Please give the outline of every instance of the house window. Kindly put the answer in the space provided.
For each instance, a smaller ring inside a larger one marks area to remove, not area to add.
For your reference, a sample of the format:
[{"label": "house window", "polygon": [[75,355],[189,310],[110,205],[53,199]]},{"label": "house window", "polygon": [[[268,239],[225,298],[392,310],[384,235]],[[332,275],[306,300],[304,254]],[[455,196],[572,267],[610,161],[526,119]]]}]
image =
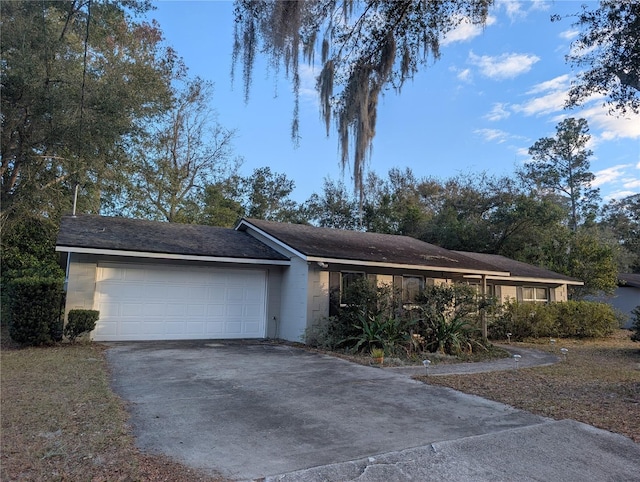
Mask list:
[{"label": "house window", "polygon": [[403,303],[413,303],[416,299],[419,294],[424,290],[424,279],[419,276],[402,276],[402,299]]},{"label": "house window", "polygon": [[548,288],[528,287],[522,287],[523,301],[526,302],[533,302],[546,303],[548,300]]},{"label": "house window", "polygon": [[345,296],[353,285],[365,279],[365,273],[361,272],[340,272],[340,303],[345,304],[346,300]]}]

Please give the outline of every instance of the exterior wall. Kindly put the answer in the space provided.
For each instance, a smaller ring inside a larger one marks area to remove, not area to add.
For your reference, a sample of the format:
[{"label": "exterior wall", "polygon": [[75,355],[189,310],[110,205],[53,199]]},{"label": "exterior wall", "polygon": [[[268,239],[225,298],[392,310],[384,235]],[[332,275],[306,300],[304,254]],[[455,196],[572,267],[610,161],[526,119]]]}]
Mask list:
[{"label": "exterior wall", "polygon": [[90,255],[70,253],[69,264],[65,310],[65,320],[70,310],[75,309],[93,309],[96,284],[97,260],[95,256]]},{"label": "exterior wall", "polygon": [[514,286],[499,285],[500,291],[499,302],[504,303],[508,301],[517,299],[517,288]]},{"label": "exterior wall", "polygon": [[376,278],[376,282],[378,287],[391,286],[393,286],[393,276],[391,275],[377,275]]},{"label": "exterior wall", "polygon": [[555,288],[550,288],[551,301],[560,302],[564,302],[568,300],[568,294],[567,285],[562,285]]},{"label": "exterior wall", "polygon": [[636,306],[640,305],[640,287],[624,286],[619,286],[611,296],[595,296],[590,298],[596,301],[603,302],[611,305],[615,309],[621,312],[624,317],[623,324],[623,328],[630,328],[633,323],[633,318],[632,311]]},{"label": "exterior wall", "polygon": [[323,270],[310,266],[308,280],[308,310],[307,317],[308,323],[306,328],[309,328],[323,319],[329,317],[329,271]]},{"label": "exterior wall", "polygon": [[266,322],[267,326],[266,333],[268,338],[277,338],[278,325],[281,315],[281,305],[282,269],[279,267],[273,267],[267,270],[267,310],[266,308],[267,318]]},{"label": "exterior wall", "polygon": [[[309,269],[307,262],[299,258],[292,258],[290,267],[283,271],[282,280],[281,303],[281,314],[276,333],[276,337],[291,341],[298,342],[303,341],[308,322],[308,307],[309,291],[308,287]],[[327,295],[327,305],[328,303],[328,293]]]}]

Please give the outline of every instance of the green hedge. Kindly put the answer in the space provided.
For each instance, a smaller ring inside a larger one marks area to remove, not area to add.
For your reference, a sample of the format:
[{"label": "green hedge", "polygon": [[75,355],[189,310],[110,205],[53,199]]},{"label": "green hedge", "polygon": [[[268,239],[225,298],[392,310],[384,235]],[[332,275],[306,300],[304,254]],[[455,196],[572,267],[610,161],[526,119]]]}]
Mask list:
[{"label": "green hedge", "polygon": [[523,303],[507,303],[503,306],[501,311],[489,325],[489,337],[493,339],[507,339],[507,333],[511,333],[511,340],[521,340],[528,338],[550,337],[567,338],[591,338],[604,337],[612,334],[620,325],[620,318],[610,305],[603,303],[584,301],[568,301],[564,302],[545,304]]},{"label": "green hedge", "polygon": [[9,334],[14,341],[27,345],[40,345],[62,340],[63,322],[62,316],[63,296],[63,280],[56,278],[25,277],[13,279],[8,283],[7,290],[9,302],[8,310],[9,320]]},{"label": "green hedge", "polygon": [[99,311],[93,310],[75,309],[69,311],[67,324],[64,329],[64,335],[68,337],[72,342],[76,340],[76,338],[84,333],[87,333],[94,330],[99,317]]}]

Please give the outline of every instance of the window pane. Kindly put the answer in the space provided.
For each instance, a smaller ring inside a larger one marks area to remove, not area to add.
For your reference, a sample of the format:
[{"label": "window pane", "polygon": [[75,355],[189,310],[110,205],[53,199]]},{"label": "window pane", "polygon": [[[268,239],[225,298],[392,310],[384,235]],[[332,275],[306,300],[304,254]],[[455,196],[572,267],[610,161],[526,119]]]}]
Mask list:
[{"label": "window pane", "polygon": [[534,298],[534,292],[533,288],[524,287],[523,290],[523,300],[533,300]]},{"label": "window pane", "polygon": [[546,288],[536,288],[536,300],[542,301],[546,301],[547,299],[547,292]]},{"label": "window pane", "polygon": [[423,289],[424,283],[423,278],[419,277],[413,277],[407,276],[403,278],[403,302],[414,302],[418,295]]},{"label": "window pane", "polygon": [[340,293],[341,297],[341,303],[345,303],[345,294],[347,294],[349,290],[357,280],[362,280],[366,274],[358,272],[345,272],[341,274],[341,289]]}]

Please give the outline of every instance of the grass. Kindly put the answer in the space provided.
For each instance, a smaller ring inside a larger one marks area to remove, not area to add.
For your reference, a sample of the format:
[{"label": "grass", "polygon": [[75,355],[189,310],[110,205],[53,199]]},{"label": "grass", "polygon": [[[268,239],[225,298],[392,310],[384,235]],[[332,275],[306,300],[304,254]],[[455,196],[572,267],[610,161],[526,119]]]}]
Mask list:
[{"label": "grass", "polygon": [[547,339],[514,345],[557,353],[563,347],[568,349],[567,360],[551,366],[468,375],[418,377],[424,382],[448,387],[487,398],[554,419],[572,419],[627,436],[640,444],[640,344],[630,341],[628,330],[618,330],[611,338],[592,340],[560,340],[552,347]]},{"label": "grass", "polygon": [[1,455],[0,480],[42,481],[47,480],[126,481],[212,481],[221,479],[206,476],[163,457],[140,453],[136,447],[127,420],[128,416],[123,403],[110,389],[108,371],[102,347],[94,344],[59,345],[52,347],[18,349],[9,345],[4,335],[1,358]]}]

